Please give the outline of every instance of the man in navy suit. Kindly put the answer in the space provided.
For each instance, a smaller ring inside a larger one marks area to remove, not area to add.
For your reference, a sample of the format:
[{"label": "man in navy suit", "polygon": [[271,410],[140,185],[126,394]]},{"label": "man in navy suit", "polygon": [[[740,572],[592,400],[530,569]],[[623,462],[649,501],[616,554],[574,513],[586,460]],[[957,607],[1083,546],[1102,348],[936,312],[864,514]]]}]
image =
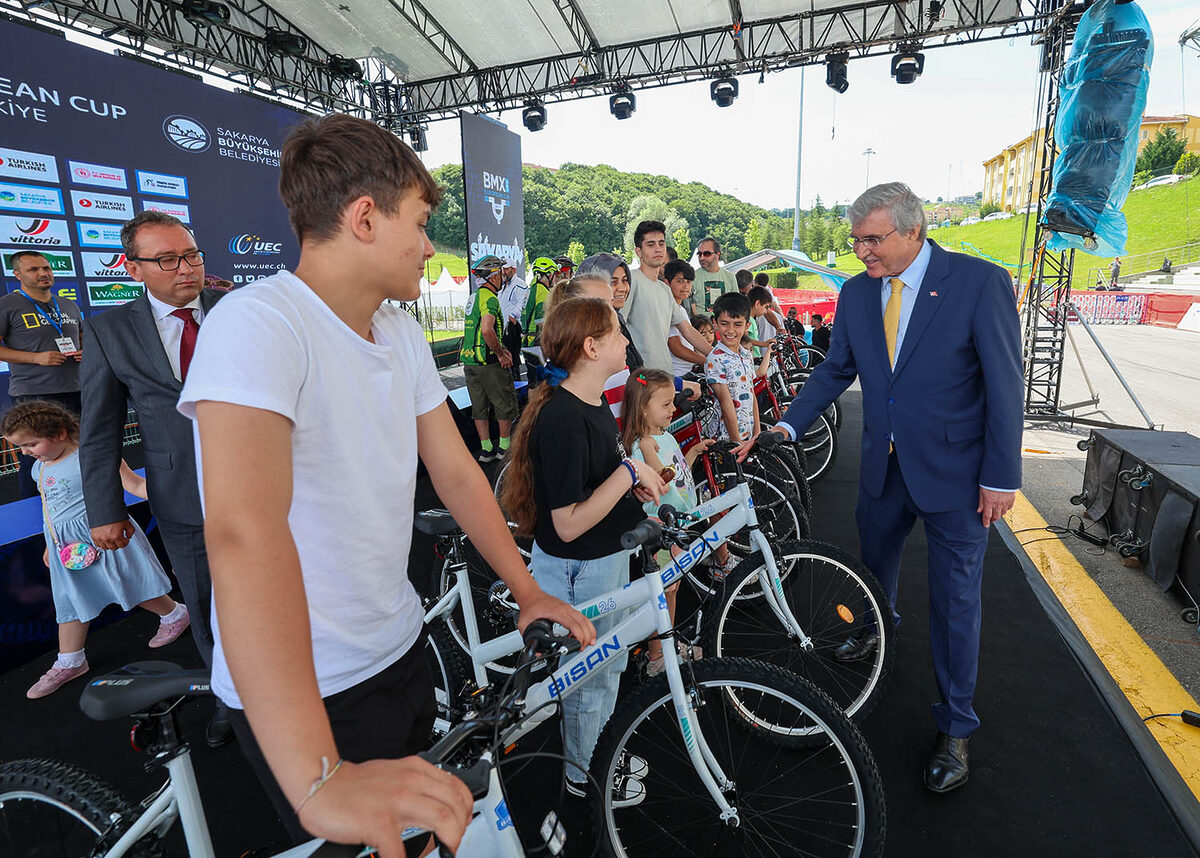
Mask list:
[{"label": "man in navy suit", "polygon": [[[1004,269],[977,258],[947,252],[927,238],[923,203],[901,182],[870,187],[848,210],[854,250],[868,270],[846,281],[841,291],[827,359],[816,368],[776,429],[793,437],[801,433],[858,377],[862,388],[864,421],[859,495],[856,511],[864,561],[887,593],[894,615],[898,576],[904,543],[918,517],[924,522],[928,541],[931,647],[941,702],[931,706],[938,735],[925,772],[925,785],[934,792],[946,792],[964,784],[968,775],[968,737],[980,724],[973,707],[979,647],[982,564],[990,526],[1012,507],[1021,476],[1022,398],[1023,379],[1019,320],[1010,276]],[[849,639],[834,655],[843,660],[863,659],[881,644],[877,631]]]}]

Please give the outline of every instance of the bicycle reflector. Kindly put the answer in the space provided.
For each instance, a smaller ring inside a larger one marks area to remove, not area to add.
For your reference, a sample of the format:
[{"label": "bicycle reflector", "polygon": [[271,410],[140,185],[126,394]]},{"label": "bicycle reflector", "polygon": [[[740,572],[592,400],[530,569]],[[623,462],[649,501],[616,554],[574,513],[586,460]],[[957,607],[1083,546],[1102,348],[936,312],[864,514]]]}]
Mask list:
[{"label": "bicycle reflector", "polygon": [[839,603],[836,607],[836,611],[839,616],[845,623],[850,624],[854,623],[855,617],[853,611],[845,605]]}]

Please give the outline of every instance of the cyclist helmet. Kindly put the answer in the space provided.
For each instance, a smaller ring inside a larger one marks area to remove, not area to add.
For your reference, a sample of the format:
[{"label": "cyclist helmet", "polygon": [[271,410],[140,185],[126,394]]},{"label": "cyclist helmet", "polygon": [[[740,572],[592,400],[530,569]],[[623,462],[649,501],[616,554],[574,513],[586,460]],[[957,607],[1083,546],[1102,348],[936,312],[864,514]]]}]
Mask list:
[{"label": "cyclist helmet", "polygon": [[538,257],[532,264],[531,268],[534,274],[539,276],[544,275],[552,276],[558,273],[560,268],[559,264],[553,259],[546,257]]},{"label": "cyclist helmet", "polygon": [[502,270],[504,263],[500,258],[494,255],[486,255],[477,261],[473,267],[472,272],[485,280],[493,274]]},{"label": "cyclist helmet", "polygon": [[561,255],[554,257],[553,262],[557,263],[561,272],[569,274],[575,270],[576,266],[569,256],[564,255]]}]

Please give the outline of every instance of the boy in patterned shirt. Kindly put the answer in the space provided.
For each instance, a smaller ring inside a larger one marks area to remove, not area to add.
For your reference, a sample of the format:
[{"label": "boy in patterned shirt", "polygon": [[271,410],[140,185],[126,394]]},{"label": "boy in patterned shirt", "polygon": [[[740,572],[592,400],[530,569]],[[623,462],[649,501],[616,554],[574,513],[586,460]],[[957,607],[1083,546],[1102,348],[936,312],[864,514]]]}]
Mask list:
[{"label": "boy in patterned shirt", "polygon": [[755,371],[753,354],[741,345],[750,320],[751,304],[741,293],[728,293],[719,297],[712,307],[718,341],[707,358],[705,364],[706,378],[721,407],[721,421],[717,431],[719,438],[738,442],[755,436],[760,430],[759,412],[753,389]]}]

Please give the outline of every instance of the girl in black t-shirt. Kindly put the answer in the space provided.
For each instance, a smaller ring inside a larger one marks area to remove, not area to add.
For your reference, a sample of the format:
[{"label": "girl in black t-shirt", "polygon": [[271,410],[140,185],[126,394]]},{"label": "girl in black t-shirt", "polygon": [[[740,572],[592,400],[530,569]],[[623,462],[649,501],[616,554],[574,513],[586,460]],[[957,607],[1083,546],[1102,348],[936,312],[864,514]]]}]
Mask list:
[{"label": "girl in black t-shirt", "polygon": [[[641,503],[659,499],[667,488],[652,467],[628,457],[603,391],[606,379],[625,366],[625,343],[613,308],[600,298],[570,298],[554,304],[547,314],[540,333],[548,381],[536,390],[515,432],[501,502],[523,533],[535,536],[531,565],[533,576],[543,590],[575,605],[629,583],[629,552],[620,548],[619,537],[645,517]],[[562,701],[565,756],[586,768],[602,727],[614,708],[619,678],[627,660],[622,653],[619,663],[599,674]],[[640,802],[645,792],[637,775],[645,773],[645,761],[633,759],[616,786],[615,801],[628,804]],[[568,792],[584,795],[585,773],[574,765],[566,765]],[[612,612],[593,619],[600,637],[618,622]]]}]

